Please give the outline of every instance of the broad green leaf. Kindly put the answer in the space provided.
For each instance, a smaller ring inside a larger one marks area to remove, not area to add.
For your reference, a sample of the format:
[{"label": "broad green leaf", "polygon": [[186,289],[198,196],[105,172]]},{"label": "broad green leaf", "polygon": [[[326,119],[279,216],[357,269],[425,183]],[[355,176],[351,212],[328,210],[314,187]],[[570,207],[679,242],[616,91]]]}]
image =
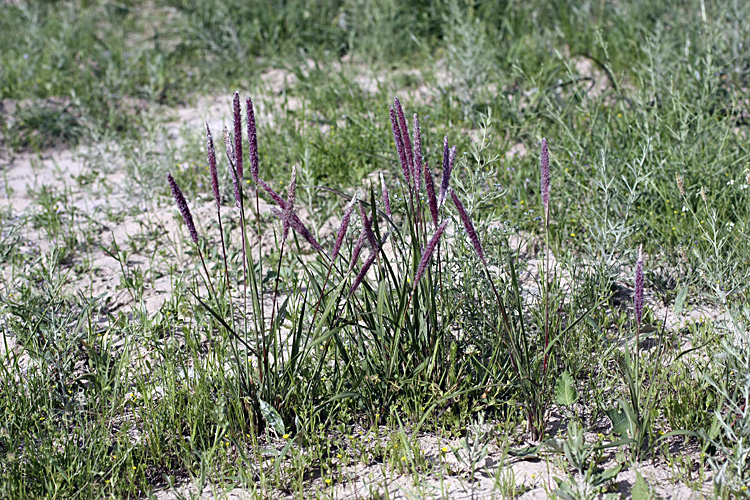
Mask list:
[{"label": "broad green leaf", "polygon": [[275,408],[264,401],[259,399],[260,410],[263,417],[268,423],[280,436],[286,434],[284,425],[283,420],[278,412]]},{"label": "broad green leaf", "polygon": [[630,427],[627,416],[624,410],[618,407],[604,411],[612,423],[613,427],[613,432],[619,435],[623,436],[627,436],[630,429]]},{"label": "broad green leaf", "polygon": [[557,403],[561,405],[569,406],[575,403],[578,399],[578,394],[575,388],[574,380],[568,371],[564,371],[558,378],[555,387],[555,395]]}]

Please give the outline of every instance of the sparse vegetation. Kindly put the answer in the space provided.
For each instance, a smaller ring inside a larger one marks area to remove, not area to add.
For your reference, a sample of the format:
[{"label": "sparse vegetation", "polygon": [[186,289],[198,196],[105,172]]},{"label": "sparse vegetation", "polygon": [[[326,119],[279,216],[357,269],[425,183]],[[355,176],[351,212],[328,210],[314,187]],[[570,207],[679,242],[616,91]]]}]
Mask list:
[{"label": "sparse vegetation", "polygon": [[748,4],[732,0],[597,2],[560,0],[399,2],[358,0],[71,2],[9,2],[0,11],[0,359],[0,498],[222,498],[235,488],[250,498],[518,498],[529,492],[565,499],[687,497],[750,498],[748,297],[750,210]]}]

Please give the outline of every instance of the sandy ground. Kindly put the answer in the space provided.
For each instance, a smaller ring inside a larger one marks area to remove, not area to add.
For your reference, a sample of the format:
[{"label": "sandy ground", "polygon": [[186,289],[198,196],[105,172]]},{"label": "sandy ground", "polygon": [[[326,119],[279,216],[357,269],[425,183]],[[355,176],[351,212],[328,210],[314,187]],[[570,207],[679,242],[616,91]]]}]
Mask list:
[{"label": "sandy ground", "polygon": [[[0,160],[1,186],[0,210],[11,209],[14,218],[30,216],[38,211],[39,192],[45,188],[67,195],[66,216],[73,221],[64,231],[88,231],[97,242],[84,253],[91,270],[72,279],[70,286],[87,294],[108,296],[110,312],[142,306],[149,313],[155,313],[174,290],[171,278],[160,270],[169,260],[185,267],[192,261],[187,254],[188,240],[181,221],[168,200],[134,198],[123,167],[125,162],[116,144],[81,146],[75,150],[48,151],[40,155],[24,153]],[[414,476],[391,470],[381,464],[345,466],[330,485],[321,478],[312,479],[303,497],[356,498],[386,498],[450,498],[454,499],[505,498],[498,485],[515,484],[516,497],[526,500],[548,498],[555,487],[554,476],[563,477],[558,456],[536,461],[507,458],[500,449],[491,446],[473,478],[451,453],[442,452],[442,446],[455,447],[459,442],[439,443],[436,437],[428,435],[417,438],[418,445],[426,461],[444,472]],[[206,120],[218,138],[222,125],[230,123],[228,95],[200,97],[193,106],[163,111],[169,118],[161,132],[163,141],[178,147],[185,139],[182,129],[201,130]],[[645,464],[638,469],[662,497],[676,499],[707,498],[712,488],[709,482],[694,492],[676,478],[666,463]],[[265,98],[258,99],[258,120],[272,122],[275,113],[267,103],[283,98],[287,109],[299,108],[302,103],[284,94],[295,77],[282,69],[264,73]],[[677,330],[689,322],[706,318],[721,319],[716,309],[694,305],[678,318],[671,308],[661,306],[650,296],[650,305],[669,330]],[[52,237],[41,228],[29,227],[22,235],[21,252],[48,254],[64,234]],[[580,59],[573,62],[579,74],[592,78],[591,92],[600,94],[606,90],[606,78],[587,60]],[[143,302],[137,305],[121,282],[123,275],[138,269],[145,278]],[[249,490],[240,488],[225,489],[205,487],[199,498],[250,498]],[[529,254],[523,287],[533,291],[537,287],[540,262]],[[190,205],[197,221],[211,220],[215,216],[213,201],[200,201]],[[635,479],[635,469],[625,469],[617,477],[617,491],[626,496]],[[371,72],[363,71],[354,82],[370,92],[378,91],[378,77]],[[262,252],[274,243],[270,232],[251,242],[255,252]],[[133,241],[139,242],[124,258],[117,258],[110,253],[115,241],[122,247]],[[13,338],[3,333],[0,350],[18,350]],[[524,145],[518,143],[505,158],[528,154]],[[412,98],[429,99],[431,90],[421,86]],[[173,491],[161,490],[153,493],[160,499],[178,498]],[[93,167],[99,171],[93,186],[80,180],[91,174]],[[264,493],[276,498],[299,498],[276,491]],[[209,236],[217,234],[214,227],[207,225],[198,229]],[[198,495],[195,484],[180,487]],[[166,253],[156,253],[157,242],[167,248]],[[94,167],[101,158],[106,158],[106,168]],[[271,206],[263,204],[260,212],[267,214]],[[331,231],[336,221],[329,221],[326,233]],[[116,223],[109,217],[113,213],[119,214]],[[558,265],[551,255],[551,266]]]}]

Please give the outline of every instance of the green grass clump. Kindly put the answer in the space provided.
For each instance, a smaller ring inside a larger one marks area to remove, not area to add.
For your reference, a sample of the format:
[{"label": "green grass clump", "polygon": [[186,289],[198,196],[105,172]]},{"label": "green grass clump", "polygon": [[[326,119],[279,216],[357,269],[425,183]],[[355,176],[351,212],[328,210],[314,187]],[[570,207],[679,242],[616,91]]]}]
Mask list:
[{"label": "green grass clump", "polygon": [[[1,167],[0,244],[0,493],[3,498],[137,498],[189,484],[219,492],[238,485],[252,497],[340,498],[355,468],[383,475],[368,494],[404,474],[414,479],[412,497],[451,496],[450,483],[461,479],[467,492],[491,487],[509,498],[543,485],[561,499],[612,496],[624,485],[620,472],[648,463],[693,490],[713,488],[718,499],[748,496],[747,386],[748,122],[747,6],[742,2],[416,1],[164,2],[133,2],[13,2],[0,11],[0,125],[3,153],[22,153]],[[199,126],[164,126],[160,113],[204,94],[226,94],[229,87],[256,96],[257,124],[243,115],[238,93],[227,105],[226,141],[216,127],[207,143]],[[519,475],[518,464],[525,456],[544,460],[549,477]],[[662,486],[638,475],[631,496],[654,499]],[[419,116],[418,123],[395,102],[390,118],[385,102],[400,95]],[[85,142],[72,159],[54,150]],[[171,190],[179,210],[166,204]]]}]

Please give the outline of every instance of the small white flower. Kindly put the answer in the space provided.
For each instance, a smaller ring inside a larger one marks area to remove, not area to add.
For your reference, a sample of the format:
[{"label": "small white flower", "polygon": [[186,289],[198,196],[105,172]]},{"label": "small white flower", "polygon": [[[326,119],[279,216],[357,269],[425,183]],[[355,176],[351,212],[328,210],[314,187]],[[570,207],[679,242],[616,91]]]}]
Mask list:
[{"label": "small white flower", "polygon": [[682,208],[682,212],[686,212],[690,210],[688,208],[687,206],[683,206]]},{"label": "small white flower", "polygon": [[729,186],[733,186],[735,182],[734,179],[731,179],[731,180],[727,182],[728,187]]}]

